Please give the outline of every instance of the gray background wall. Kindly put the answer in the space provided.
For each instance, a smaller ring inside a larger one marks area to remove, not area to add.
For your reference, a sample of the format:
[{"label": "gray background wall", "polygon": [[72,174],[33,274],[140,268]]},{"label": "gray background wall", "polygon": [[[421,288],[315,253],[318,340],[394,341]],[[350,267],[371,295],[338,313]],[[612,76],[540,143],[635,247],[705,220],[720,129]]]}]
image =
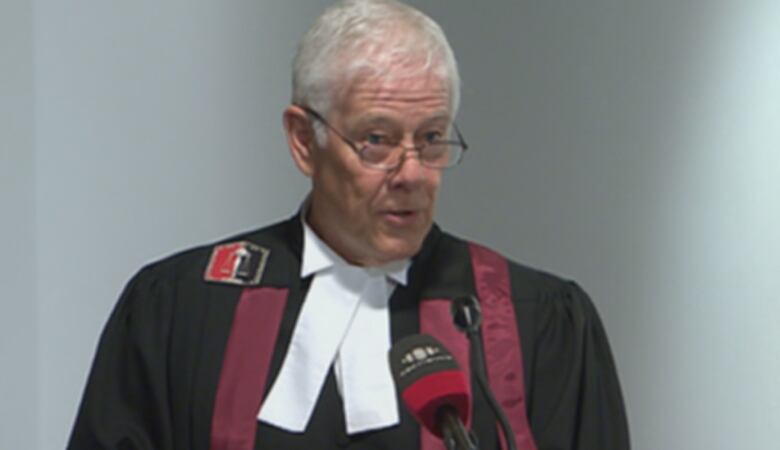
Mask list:
[{"label": "gray background wall", "polygon": [[35,181],[33,100],[33,48],[32,7],[23,0],[0,1],[0,256],[0,351],[0,449],[36,449],[38,385],[37,378],[37,321],[35,219]]},{"label": "gray background wall", "polygon": [[[414,1],[443,24],[458,55],[465,83],[460,124],[474,150],[464,164],[446,177],[438,220],[448,229],[498,247],[516,259],[577,279],[593,295],[610,333],[628,404],[635,449],[774,449],[780,414],[780,331],[779,280],[780,176],[780,4],[772,0],[696,1],[484,2]],[[328,1],[186,1],[120,3],[77,0],[68,2],[7,0],[0,5],[0,167],[1,317],[0,448],[56,449],[64,447],[100,330],[123,284],[142,264],[177,250],[269,222],[293,212],[307,188],[287,156],[279,118],[289,96],[289,61],[298,37]]]}]

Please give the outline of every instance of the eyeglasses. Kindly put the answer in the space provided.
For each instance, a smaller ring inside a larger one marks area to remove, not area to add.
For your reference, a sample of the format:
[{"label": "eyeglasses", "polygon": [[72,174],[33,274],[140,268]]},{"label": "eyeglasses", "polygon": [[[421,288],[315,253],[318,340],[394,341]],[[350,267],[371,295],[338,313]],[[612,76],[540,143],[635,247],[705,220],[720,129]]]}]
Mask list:
[{"label": "eyeglasses", "polygon": [[388,139],[384,136],[369,135],[363,142],[357,143],[347,137],[328,123],[320,113],[306,106],[299,106],[307,113],[335,134],[355,152],[364,166],[376,170],[391,171],[397,169],[405,160],[408,149],[415,151],[421,164],[426,167],[434,169],[444,169],[452,167],[459,163],[468,147],[454,121],[451,125],[458,140],[439,139],[439,133],[432,133],[423,143],[410,147],[403,146],[400,142]]}]

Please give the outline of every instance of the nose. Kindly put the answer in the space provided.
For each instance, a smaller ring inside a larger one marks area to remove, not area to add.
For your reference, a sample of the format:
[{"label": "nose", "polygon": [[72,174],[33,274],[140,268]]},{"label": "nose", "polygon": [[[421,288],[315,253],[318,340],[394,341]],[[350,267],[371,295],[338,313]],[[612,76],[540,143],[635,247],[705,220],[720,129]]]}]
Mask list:
[{"label": "nose", "polygon": [[392,187],[414,187],[422,183],[425,179],[427,168],[421,164],[419,151],[414,147],[404,147],[404,152],[400,164],[390,175],[390,179]]}]

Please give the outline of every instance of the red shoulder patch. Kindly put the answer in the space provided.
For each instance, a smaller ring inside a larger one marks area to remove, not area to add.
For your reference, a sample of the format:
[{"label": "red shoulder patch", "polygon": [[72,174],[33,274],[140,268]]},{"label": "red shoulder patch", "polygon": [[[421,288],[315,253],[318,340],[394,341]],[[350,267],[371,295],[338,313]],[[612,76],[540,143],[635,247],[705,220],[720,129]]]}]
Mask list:
[{"label": "red shoulder patch", "polygon": [[246,241],[241,241],[217,246],[213,249],[204,277],[206,281],[212,282],[233,284],[245,286],[251,286],[260,284],[270,250]]}]

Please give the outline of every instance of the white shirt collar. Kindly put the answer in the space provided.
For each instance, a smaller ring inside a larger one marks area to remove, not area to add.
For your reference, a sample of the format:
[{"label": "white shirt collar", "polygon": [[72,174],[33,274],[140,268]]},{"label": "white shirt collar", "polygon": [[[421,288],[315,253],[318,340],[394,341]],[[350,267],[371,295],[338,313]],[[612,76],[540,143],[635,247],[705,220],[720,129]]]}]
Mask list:
[{"label": "white shirt collar", "polygon": [[[302,222],[304,233],[301,272],[301,278],[305,278],[313,274],[335,266],[347,266],[354,267],[341,257],[323,241],[317,235],[306,222],[302,217]],[[399,284],[405,286],[407,283],[407,277],[411,259],[407,259],[393,261],[382,266],[362,268],[368,273],[383,273],[389,278]]]}]

